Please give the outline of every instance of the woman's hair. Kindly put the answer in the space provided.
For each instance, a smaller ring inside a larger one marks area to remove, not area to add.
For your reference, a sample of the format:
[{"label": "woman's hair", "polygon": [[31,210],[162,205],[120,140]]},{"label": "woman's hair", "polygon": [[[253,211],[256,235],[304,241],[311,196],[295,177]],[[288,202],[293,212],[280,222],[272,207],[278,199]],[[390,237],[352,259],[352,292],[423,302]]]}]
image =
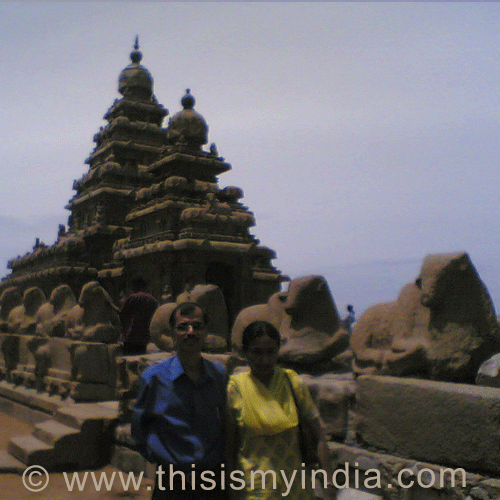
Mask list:
[{"label": "woman's hair", "polygon": [[276,341],[279,348],[281,341],[281,337],[279,332],[271,323],[264,321],[255,321],[251,323],[244,329],[242,339],[242,345],[243,351],[247,351],[252,341],[258,338],[263,336],[267,336]]}]

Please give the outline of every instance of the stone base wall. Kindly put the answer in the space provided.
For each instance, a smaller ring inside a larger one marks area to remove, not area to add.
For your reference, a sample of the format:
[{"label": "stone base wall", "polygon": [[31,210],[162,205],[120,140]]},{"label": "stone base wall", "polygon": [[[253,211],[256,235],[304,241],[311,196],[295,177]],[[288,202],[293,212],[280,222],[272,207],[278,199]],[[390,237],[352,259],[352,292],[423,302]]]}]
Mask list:
[{"label": "stone base wall", "polygon": [[393,377],[365,376],[357,378],[356,389],[355,424],[356,434],[361,443],[404,457],[456,467],[462,467],[468,470],[494,474],[500,478],[500,389],[486,387]]},{"label": "stone base wall", "polygon": [[[349,488],[366,492],[370,498],[393,500],[500,500],[500,389],[458,384],[392,377],[365,376],[355,379],[348,375],[329,375],[319,377],[303,376],[320,409],[329,441],[331,459],[338,471],[337,480],[342,489]],[[155,469],[130,447],[130,426],[124,423],[116,429],[113,465],[128,471],[143,471],[153,478]],[[340,491],[339,498],[366,498],[354,494]]]},{"label": "stone base wall", "polygon": [[75,401],[102,401],[116,399],[117,369],[117,358],[121,353],[121,346],[117,344],[109,344],[94,342],[85,342],[62,338],[49,338],[26,335],[0,334],[1,355],[0,360],[0,379],[22,386],[51,394],[56,394],[64,398],[70,397]]},{"label": "stone base wall", "polygon": [[[363,376],[355,378],[350,374],[326,374],[321,376],[302,375],[320,409],[330,444],[332,462],[338,467],[340,483],[387,500],[500,500],[500,389],[495,388],[384,376]],[[74,401],[117,399],[120,410],[116,415],[119,422],[114,437],[113,464],[123,470],[145,471],[149,477],[154,477],[154,467],[132,450],[130,443],[130,412],[135,400],[140,373],[148,366],[171,355],[165,352],[133,357],[121,357],[119,345],[82,342],[56,338],[44,339],[28,336],[0,335],[3,356],[0,362],[0,391],[5,383],[20,396],[11,400],[28,405],[36,384],[41,382],[49,406],[53,397],[71,406]],[[228,372],[247,369],[243,360],[227,354],[205,356],[227,367]],[[379,482],[375,485],[374,470],[378,471]],[[368,489],[365,480],[372,480]],[[415,483],[418,477],[423,484]],[[443,473],[444,482],[439,482]]]},{"label": "stone base wall", "polygon": [[498,500],[500,496],[500,479],[493,478],[488,475],[475,473],[462,468],[451,468],[440,464],[417,461],[411,458],[375,452],[362,447],[350,446],[342,443],[330,442],[329,446],[332,458],[338,466],[338,471],[336,479],[342,491],[346,486],[375,495],[377,499],[395,500]]}]

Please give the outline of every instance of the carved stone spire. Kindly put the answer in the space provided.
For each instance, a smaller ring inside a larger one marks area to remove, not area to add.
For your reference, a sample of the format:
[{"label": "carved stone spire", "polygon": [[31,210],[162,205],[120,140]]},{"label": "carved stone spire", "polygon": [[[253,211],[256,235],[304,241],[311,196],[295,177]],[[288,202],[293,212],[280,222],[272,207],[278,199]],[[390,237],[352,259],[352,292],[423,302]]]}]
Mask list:
[{"label": "carved stone spire", "polygon": [[148,102],[151,98],[153,93],[153,78],[147,69],[140,64],[142,58],[142,54],[139,50],[139,45],[138,36],[136,36],[134,47],[134,50],[130,53],[131,64],[124,69],[120,75],[119,80],[119,91],[124,97],[132,99],[147,100]]},{"label": "carved stone spire", "polygon": [[133,64],[138,64],[141,62],[142,58],[142,54],[139,50],[139,38],[137,34],[136,36],[134,46],[134,50],[130,55],[131,60]]},{"label": "carved stone spire", "polygon": [[196,101],[190,92],[190,89],[186,89],[186,93],[181,100],[182,110],[174,115],[171,119],[167,131],[167,135],[171,144],[183,144],[196,149],[200,149],[202,145],[207,143],[208,126],[202,115],[198,113],[193,109]]}]

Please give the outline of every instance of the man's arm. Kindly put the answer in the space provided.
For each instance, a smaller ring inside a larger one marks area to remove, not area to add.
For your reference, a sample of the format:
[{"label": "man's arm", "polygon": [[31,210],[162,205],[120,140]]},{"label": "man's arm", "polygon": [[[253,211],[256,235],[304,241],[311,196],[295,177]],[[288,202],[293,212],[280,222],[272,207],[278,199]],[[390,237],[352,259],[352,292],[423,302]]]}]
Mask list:
[{"label": "man's arm", "polygon": [[149,432],[149,423],[148,425],[150,409],[148,403],[150,400],[150,385],[141,376],[140,381],[140,386],[137,399],[132,413],[131,422],[131,437],[132,443],[135,449],[148,459],[147,443]]}]

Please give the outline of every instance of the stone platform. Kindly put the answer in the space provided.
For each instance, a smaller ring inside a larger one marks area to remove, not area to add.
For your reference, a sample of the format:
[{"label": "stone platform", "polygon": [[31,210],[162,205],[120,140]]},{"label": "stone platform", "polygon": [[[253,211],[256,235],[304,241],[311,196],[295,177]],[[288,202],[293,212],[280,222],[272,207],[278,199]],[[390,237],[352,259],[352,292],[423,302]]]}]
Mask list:
[{"label": "stone platform", "polygon": [[103,401],[116,399],[117,359],[121,354],[121,346],[117,344],[109,344],[101,342],[86,342],[64,338],[0,333],[0,379],[53,395],[58,395],[64,398],[70,397],[73,401]]},{"label": "stone platform", "polygon": [[[339,470],[349,467],[344,476],[344,486],[339,492],[339,499],[356,498],[373,498],[389,500],[500,500],[500,389],[396,377],[364,376],[355,379],[349,374],[336,375],[329,374],[318,377],[304,376],[324,419],[333,461]],[[91,468],[107,462],[124,471],[144,472],[146,477],[153,478],[155,468],[130,447],[130,429],[123,403],[127,402],[126,409],[130,410],[139,374],[145,366],[165,358],[165,352],[152,355],[120,358],[118,363],[119,387],[127,397],[119,401],[81,403],[56,395],[51,395],[4,381],[0,382],[0,410],[33,425],[34,433],[10,440],[9,451],[23,464],[39,463],[53,470],[68,468]],[[365,481],[376,470],[380,481],[373,487],[366,487]],[[232,362],[227,355],[218,355],[216,360],[230,367]],[[407,488],[409,482],[419,477],[423,483]],[[19,468],[19,462],[4,467]],[[433,478],[440,479],[443,472],[443,483],[436,482]],[[0,465],[8,459],[0,455]]]},{"label": "stone platform", "polygon": [[15,472],[30,465],[41,465],[50,471],[91,469],[100,467],[110,462],[114,429],[118,416],[118,402],[76,403],[69,398],[63,399],[59,396],[40,393],[35,390],[2,381],[0,385],[0,411],[33,426],[33,433],[13,437],[8,444],[8,456],[4,450],[0,458],[0,472]]}]

